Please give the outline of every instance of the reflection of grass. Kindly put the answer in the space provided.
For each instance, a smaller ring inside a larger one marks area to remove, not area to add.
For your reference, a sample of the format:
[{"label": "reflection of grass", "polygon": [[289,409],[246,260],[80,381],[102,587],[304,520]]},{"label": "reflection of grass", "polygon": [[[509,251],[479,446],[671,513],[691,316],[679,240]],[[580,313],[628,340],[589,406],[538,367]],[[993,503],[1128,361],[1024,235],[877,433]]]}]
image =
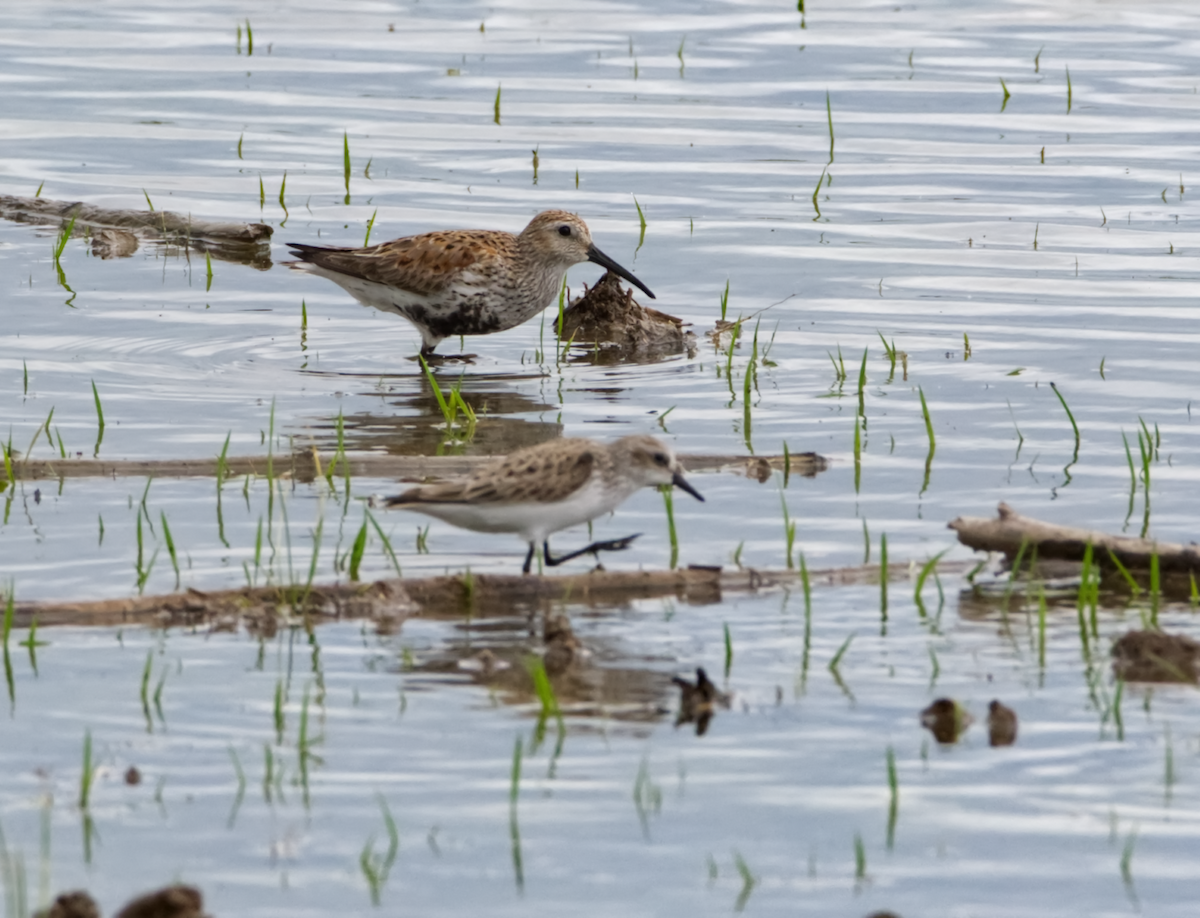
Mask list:
[{"label": "reflection of grass", "polygon": [[757,877],[753,874],[740,852],[733,851],[735,865],[743,884],[734,906],[734,911],[738,913],[743,911],[758,881]]}]

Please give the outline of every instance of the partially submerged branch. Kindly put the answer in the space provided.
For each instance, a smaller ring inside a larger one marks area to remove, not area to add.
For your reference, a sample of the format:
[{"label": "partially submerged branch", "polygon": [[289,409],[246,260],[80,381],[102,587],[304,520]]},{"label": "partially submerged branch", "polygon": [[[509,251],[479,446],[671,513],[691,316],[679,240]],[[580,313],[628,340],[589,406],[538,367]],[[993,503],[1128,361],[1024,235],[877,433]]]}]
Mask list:
[{"label": "partially submerged branch", "polygon": [[101,257],[122,257],[132,254],[139,239],[159,240],[210,253],[214,258],[248,264],[260,268],[270,268],[269,244],[273,229],[265,224],[208,221],[169,211],[150,211],[104,208],[80,202],[0,195],[0,217],[17,222],[64,227],[74,221],[72,236],[92,235]]},{"label": "partially submerged branch", "polygon": [[1000,502],[996,519],[959,517],[948,524],[963,544],[976,550],[1003,553],[1011,561],[1025,547],[1026,554],[1036,549],[1038,559],[1050,559],[1082,561],[1087,545],[1093,545],[1095,562],[1103,566],[1115,567],[1111,559],[1114,555],[1127,569],[1149,569],[1152,556],[1157,555],[1161,571],[1200,572],[1200,546],[1162,542],[1146,539],[1113,535],[1086,529],[1056,525],[1020,515],[1005,503]]},{"label": "partially submerged branch", "polygon": [[[382,580],[370,583],[252,587],[204,592],[193,589],[173,594],[78,602],[18,603],[15,608],[15,625],[25,627],[35,616],[39,626],[144,624],[160,626],[202,626],[230,629],[244,623],[254,631],[270,633],[290,619],[327,620],[342,618],[373,618],[384,630],[411,616],[460,618],[463,614],[511,614],[514,607],[543,608],[568,602],[589,605],[615,604],[669,595],[687,603],[700,605],[719,602],[724,592],[748,592],[772,588],[798,588],[801,582],[796,571],[694,567],[685,569],[648,571],[608,571],[597,569],[587,573],[551,576],[478,574]],[[809,571],[811,585],[846,585],[879,582],[880,566],[866,565],[859,567]],[[889,580],[907,579],[910,567],[893,562],[889,567]],[[939,565],[940,570],[963,571],[967,566],[962,562]]]},{"label": "partially submerged branch", "polygon": [[[83,458],[50,460],[24,460],[13,456],[13,476],[19,480],[49,480],[69,478],[126,477],[183,478],[194,477],[216,477],[219,459],[157,460],[104,460]],[[347,474],[343,462],[348,463],[351,475],[414,481],[465,475],[495,457],[478,455],[440,456],[410,456],[360,453],[337,460],[335,475],[341,477]],[[783,471],[785,464],[784,456],[748,456],[729,454],[692,454],[680,456],[687,471],[736,471],[762,482],[769,480],[773,471]],[[319,455],[315,449],[297,451],[289,456],[276,456],[272,459],[274,476],[309,482],[327,473],[335,458],[334,454]],[[266,475],[268,460],[264,455],[224,458],[222,475],[226,477]],[[786,461],[791,475],[813,477],[827,467],[827,461],[817,453],[791,453]],[[0,466],[0,483],[4,482],[4,469]]]},{"label": "partially submerged branch", "polygon": [[960,542],[975,550],[1003,553],[1011,564],[1017,556],[1036,557],[1039,563],[1048,560],[1082,562],[1087,548],[1091,544],[1094,563],[1106,573],[1105,586],[1127,587],[1126,574],[1145,583],[1155,558],[1162,578],[1161,589],[1165,594],[1190,595],[1194,578],[1200,577],[1200,547],[1193,543],[1187,545],[1107,534],[1099,531],[1056,525],[1020,515],[1005,503],[1000,502],[996,519],[959,517],[947,525],[957,533]]}]

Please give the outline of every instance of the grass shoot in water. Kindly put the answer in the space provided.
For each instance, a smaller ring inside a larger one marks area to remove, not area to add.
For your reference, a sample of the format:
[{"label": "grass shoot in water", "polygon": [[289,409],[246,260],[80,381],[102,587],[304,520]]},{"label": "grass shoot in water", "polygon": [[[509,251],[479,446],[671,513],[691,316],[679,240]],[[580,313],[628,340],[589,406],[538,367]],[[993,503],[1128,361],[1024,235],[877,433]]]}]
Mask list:
[{"label": "grass shoot in water", "polygon": [[95,768],[92,757],[92,740],[90,730],[86,730],[84,740],[82,752],[82,767],[80,779],[80,788],[78,802],[79,809],[86,811],[89,806],[91,792],[95,775]]},{"label": "grass shoot in water", "polygon": [[532,680],[535,694],[541,705],[538,720],[539,731],[543,729],[547,720],[552,717],[556,720],[560,738],[565,735],[565,723],[556,694],[547,674],[543,659],[532,655],[526,662],[526,668]]},{"label": "grass shoot in water", "polygon": [[728,278],[720,300],[721,314],[720,312],[721,321],[725,321],[726,319],[730,288],[730,282]]},{"label": "grass shoot in water", "polygon": [[498,84],[494,102],[494,124],[501,125],[501,86]]},{"label": "grass shoot in water", "polygon": [[368,247],[370,237],[377,215],[377,210],[376,208],[367,224],[363,247]]},{"label": "grass shoot in water", "polygon": [[357,534],[353,543],[349,559],[349,577],[352,582],[357,582],[359,578],[359,571],[367,540],[368,532],[368,524],[365,519]]},{"label": "grass shoot in water", "polygon": [[1160,569],[1160,562],[1158,553],[1154,551],[1151,555],[1149,572],[1150,626],[1155,630],[1159,630],[1158,617],[1161,594]]},{"label": "grass shoot in water", "polygon": [[1011,95],[1003,78],[1000,78],[1000,83],[1003,93],[1002,105],[1000,111],[1004,113],[1008,101]]},{"label": "grass shoot in water", "polygon": [[635,195],[633,198],[639,219],[640,229],[638,248],[640,248],[644,242],[644,238],[647,226],[646,220],[642,209]]},{"label": "grass shoot in water", "polygon": [[890,850],[894,845],[895,828],[898,817],[899,790],[898,785],[898,777],[894,751],[889,745],[886,751],[886,765],[889,790],[889,801],[887,831],[887,846]]},{"label": "grass shoot in water", "polygon": [[796,535],[796,521],[791,520],[786,500],[781,489],[780,496],[782,507],[785,539],[786,559],[786,565],[788,570],[794,569],[793,553]]},{"label": "grass shoot in water", "polygon": [[894,340],[890,343],[882,336],[882,332],[877,332],[885,349],[885,355],[890,362],[888,382],[891,382],[894,376],[897,353]]},{"label": "grass shoot in water", "polygon": [[1046,633],[1046,626],[1047,606],[1044,589],[1039,583],[1038,606],[1038,619],[1037,638],[1038,660],[1039,667],[1044,671],[1045,667]]},{"label": "grass shoot in water", "polygon": [[163,530],[163,536],[173,568],[175,575],[175,589],[178,590],[180,586],[180,569],[175,544],[164,512],[160,512],[161,522]]},{"label": "grass shoot in water", "polygon": [[834,159],[834,131],[832,118],[831,101],[829,92],[827,90],[826,97],[827,118],[830,142],[829,163],[833,163]]},{"label": "grass shoot in water", "polygon": [[675,569],[678,563],[679,549],[677,531],[673,511],[673,485],[668,484],[658,486],[663,498],[667,519],[669,541],[671,549],[670,560],[670,568]]},{"label": "grass shoot in water", "polygon": [[348,139],[348,132],[344,131],[343,142],[343,168],[345,192],[344,204],[349,205],[350,201],[350,190],[351,160]]},{"label": "grass shoot in water", "polygon": [[228,752],[235,770],[235,774],[238,783],[234,801],[227,822],[227,829],[232,829],[236,820],[236,816],[245,795],[246,783],[246,778],[244,770],[235,749],[231,744],[228,748]]},{"label": "grass shoot in water", "polygon": [[524,881],[523,874],[523,865],[518,818],[518,808],[523,752],[522,738],[518,736],[515,741],[510,774],[509,813],[510,817],[509,822],[511,851],[516,885],[519,891],[523,890]]},{"label": "grass shoot in water", "polygon": [[734,654],[731,634],[728,623],[723,623],[724,655],[724,674],[726,679],[728,679],[731,669]]},{"label": "grass shoot in water", "polygon": [[931,471],[931,466],[936,450],[936,441],[929,411],[922,387],[918,387],[921,409],[929,443],[929,447],[924,468],[924,479],[921,491],[922,495],[928,487]]},{"label": "grass shoot in water", "polygon": [[[382,542],[385,552],[389,558],[396,572],[397,577],[402,577],[402,571],[397,557],[392,545],[389,537],[383,531],[379,524],[374,517],[369,511],[364,511],[367,519],[376,531]],[[428,532],[428,526],[425,531]]]},{"label": "grass shoot in water", "polygon": [[828,668],[832,673],[837,674],[842,659],[856,634],[852,632],[839,648],[828,664]]},{"label": "grass shoot in water", "polygon": [[735,849],[733,853],[735,866],[742,881],[742,886],[734,905],[734,913],[742,913],[758,881],[741,854]]},{"label": "grass shoot in water", "polygon": [[62,230],[59,234],[56,241],[53,257],[57,265],[64,250],[70,238],[76,221],[76,217],[72,216],[71,220]]},{"label": "grass shoot in water", "polygon": [[880,587],[881,591],[880,602],[881,617],[886,622],[888,615],[888,581],[889,577],[888,566],[888,554],[886,533],[882,533],[880,544]]},{"label": "grass shoot in water", "polygon": [[2,642],[6,682],[11,705],[15,704],[15,683],[9,648],[9,639],[12,629],[15,611],[15,604],[14,600],[15,586],[11,584],[6,592],[5,607],[2,630]]},{"label": "grass shoot in water", "polygon": [[1069,66],[1065,68],[1067,89],[1067,113],[1071,113],[1073,98],[1073,91],[1069,68]]},{"label": "grass shoot in water", "polygon": [[866,879],[866,856],[865,847],[860,833],[856,833],[854,837],[855,867],[855,877],[856,881],[861,882]]},{"label": "grass shoot in water", "polygon": [[826,168],[823,168],[822,172],[814,189],[811,198],[815,213],[813,222],[819,221],[822,217],[818,201],[819,193],[826,176]]}]

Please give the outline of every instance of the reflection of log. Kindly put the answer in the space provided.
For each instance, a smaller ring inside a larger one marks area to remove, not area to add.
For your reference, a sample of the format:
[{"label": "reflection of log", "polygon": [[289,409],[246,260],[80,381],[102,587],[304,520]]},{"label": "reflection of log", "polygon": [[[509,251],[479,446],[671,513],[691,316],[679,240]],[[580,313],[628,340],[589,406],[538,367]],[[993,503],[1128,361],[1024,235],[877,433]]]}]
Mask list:
[{"label": "reflection of log", "polygon": [[[192,589],[182,593],[92,601],[56,603],[18,603],[15,608],[15,624],[26,627],[35,616],[40,626],[151,623],[161,626],[211,624],[219,628],[231,626],[244,619],[251,629],[272,632],[286,615],[308,615],[315,621],[343,618],[373,618],[384,628],[410,616],[461,618],[466,610],[481,615],[510,614],[515,606],[604,605],[667,595],[697,605],[719,602],[723,592],[748,592],[779,587],[798,588],[800,584],[796,571],[705,568],[656,571],[593,571],[582,574],[547,576],[482,574],[382,580],[371,583],[245,588],[205,592]],[[880,568],[875,564],[860,567],[809,571],[809,580],[814,587],[879,582]],[[889,566],[889,581],[908,578],[911,566],[895,562]],[[941,572],[967,570],[967,564],[950,562],[938,565]]]},{"label": "reflection of log", "polygon": [[0,217],[24,223],[66,226],[74,219],[73,235],[82,235],[87,229],[100,230],[100,255],[104,258],[132,254],[129,236],[144,236],[195,248],[198,252],[209,252],[215,258],[249,264],[259,268],[270,268],[269,244],[273,229],[263,223],[235,223],[207,221],[168,211],[143,211],[103,208],[84,203],[0,195]]},{"label": "reflection of log", "polygon": [[[218,464],[217,458],[186,460],[100,460],[96,459],[20,460],[13,458],[13,473],[18,480],[47,480],[82,477],[150,477],[165,478],[216,477]],[[464,475],[495,457],[488,456],[410,456],[360,453],[346,456],[352,475],[418,481]],[[688,471],[736,471],[763,482],[769,480],[773,471],[783,471],[783,456],[749,457],[745,456],[695,454],[680,457]],[[334,457],[328,454],[317,457],[314,451],[299,451],[291,455],[275,456],[272,461],[274,476],[309,482],[328,471]],[[227,457],[224,462],[224,475],[235,478],[246,475],[265,476],[269,470],[267,456]],[[811,478],[826,468],[826,459],[814,453],[790,454],[790,474]],[[334,474],[342,477],[346,472],[339,461]],[[0,483],[4,483],[4,469],[0,466]]]}]

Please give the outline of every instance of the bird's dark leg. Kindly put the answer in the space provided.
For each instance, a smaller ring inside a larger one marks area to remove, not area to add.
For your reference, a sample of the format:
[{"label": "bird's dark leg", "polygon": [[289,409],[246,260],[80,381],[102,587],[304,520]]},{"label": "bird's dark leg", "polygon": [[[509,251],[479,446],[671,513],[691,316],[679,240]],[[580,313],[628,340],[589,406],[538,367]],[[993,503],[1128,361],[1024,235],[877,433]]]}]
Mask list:
[{"label": "bird's dark leg", "polygon": [[532,561],[534,557],[535,549],[535,543],[530,542],[528,551],[524,561],[522,570],[524,574],[529,574],[531,570]]},{"label": "bird's dark leg", "polygon": [[547,539],[543,545],[543,556],[545,563],[549,566],[556,566],[579,556],[590,553],[596,556],[601,550],[613,551],[626,549],[637,538],[642,534],[638,533],[627,537],[600,542],[594,542],[578,550],[556,557],[551,556]]}]

